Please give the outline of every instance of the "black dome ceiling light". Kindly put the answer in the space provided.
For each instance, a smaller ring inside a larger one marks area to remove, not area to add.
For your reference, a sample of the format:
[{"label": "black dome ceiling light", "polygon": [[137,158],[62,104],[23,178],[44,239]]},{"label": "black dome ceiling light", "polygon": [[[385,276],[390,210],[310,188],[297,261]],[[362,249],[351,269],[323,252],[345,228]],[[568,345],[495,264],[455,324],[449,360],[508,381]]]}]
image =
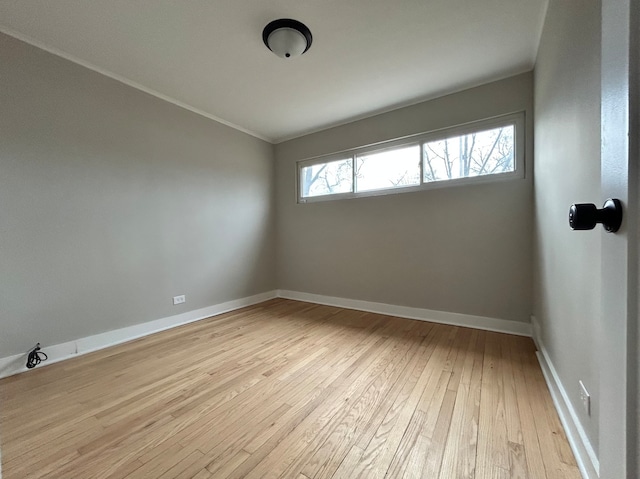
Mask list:
[{"label": "black dome ceiling light", "polygon": [[282,58],[292,58],[303,54],[310,48],[312,41],[312,36],[310,31],[307,26],[300,22],[292,19],[278,19],[267,24],[263,31],[262,35],[264,43],[273,53]]}]

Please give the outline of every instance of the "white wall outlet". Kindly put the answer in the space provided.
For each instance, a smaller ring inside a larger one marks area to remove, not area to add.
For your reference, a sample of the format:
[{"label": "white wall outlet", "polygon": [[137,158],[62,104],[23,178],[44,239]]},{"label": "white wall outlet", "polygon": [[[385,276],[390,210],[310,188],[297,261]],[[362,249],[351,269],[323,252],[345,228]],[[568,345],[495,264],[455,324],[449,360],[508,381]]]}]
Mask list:
[{"label": "white wall outlet", "polygon": [[583,406],[583,408],[587,415],[590,416],[590,395],[587,390],[583,382],[580,379],[579,383],[580,391],[580,396]]},{"label": "white wall outlet", "polygon": [[173,304],[175,305],[182,304],[186,302],[186,296],[184,295],[181,295],[173,297]]}]

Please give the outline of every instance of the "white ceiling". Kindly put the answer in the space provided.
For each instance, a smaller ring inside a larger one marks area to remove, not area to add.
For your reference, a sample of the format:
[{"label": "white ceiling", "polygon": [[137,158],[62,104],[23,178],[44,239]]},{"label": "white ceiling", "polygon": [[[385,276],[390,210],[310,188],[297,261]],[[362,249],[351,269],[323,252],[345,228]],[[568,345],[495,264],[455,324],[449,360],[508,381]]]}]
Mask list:
[{"label": "white ceiling", "polygon": [[[128,0],[0,0],[0,30],[173,102],[267,140],[277,142],[529,70],[534,66],[547,0]],[[301,57],[288,60],[278,58],[262,44],[261,30],[269,21],[285,17],[305,22],[313,34],[313,47]]]}]

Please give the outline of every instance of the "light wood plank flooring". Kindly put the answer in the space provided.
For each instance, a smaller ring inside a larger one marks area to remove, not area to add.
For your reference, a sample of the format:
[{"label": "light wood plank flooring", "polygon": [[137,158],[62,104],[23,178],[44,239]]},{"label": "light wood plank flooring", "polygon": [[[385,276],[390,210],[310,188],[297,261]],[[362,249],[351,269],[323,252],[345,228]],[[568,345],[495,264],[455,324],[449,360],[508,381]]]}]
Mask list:
[{"label": "light wood plank flooring", "polygon": [[284,300],[273,301],[195,323],[0,381],[3,475],[4,479],[41,478],[70,479],[138,478],[350,478],[580,478],[579,472],[536,360],[531,339]]}]

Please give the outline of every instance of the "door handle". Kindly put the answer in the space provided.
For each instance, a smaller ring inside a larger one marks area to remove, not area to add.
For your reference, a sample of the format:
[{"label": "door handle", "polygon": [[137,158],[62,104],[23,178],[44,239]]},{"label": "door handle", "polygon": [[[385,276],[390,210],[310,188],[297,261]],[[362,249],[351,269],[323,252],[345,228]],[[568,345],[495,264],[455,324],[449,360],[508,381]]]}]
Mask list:
[{"label": "door handle", "polygon": [[604,204],[602,209],[598,209],[594,204],[588,203],[581,203],[571,205],[569,213],[569,225],[574,230],[590,230],[595,228],[596,224],[601,223],[607,232],[616,232],[620,228],[622,220],[622,203],[617,199],[607,199]]}]

